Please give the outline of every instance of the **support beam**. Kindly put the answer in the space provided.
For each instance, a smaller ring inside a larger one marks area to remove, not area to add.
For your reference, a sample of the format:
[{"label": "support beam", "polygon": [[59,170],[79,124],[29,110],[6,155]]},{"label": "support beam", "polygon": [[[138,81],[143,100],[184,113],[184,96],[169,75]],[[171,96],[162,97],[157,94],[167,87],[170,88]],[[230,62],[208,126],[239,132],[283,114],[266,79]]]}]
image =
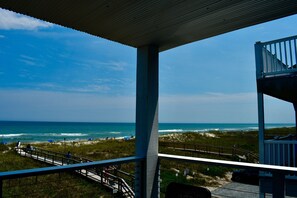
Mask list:
[{"label": "support beam", "polygon": [[144,162],[137,165],[136,172],[136,182],[135,187],[139,187],[136,190],[136,197],[148,198],[153,197],[158,197],[158,164],[158,91],[158,62],[159,50],[157,46],[148,45],[137,49],[137,80],[136,113],[136,156],[140,156],[145,158]]}]

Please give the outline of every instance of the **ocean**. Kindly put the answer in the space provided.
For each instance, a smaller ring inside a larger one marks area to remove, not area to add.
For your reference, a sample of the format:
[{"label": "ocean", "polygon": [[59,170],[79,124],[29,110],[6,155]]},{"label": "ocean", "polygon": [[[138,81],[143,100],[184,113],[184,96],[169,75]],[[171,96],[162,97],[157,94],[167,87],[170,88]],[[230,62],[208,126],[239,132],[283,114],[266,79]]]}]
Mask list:
[{"label": "ocean", "polygon": [[[97,123],[75,122],[31,122],[9,121],[0,121],[0,142],[10,143],[19,141],[24,142],[41,142],[62,141],[64,140],[69,141],[88,140],[100,138],[109,138],[114,137],[116,138],[130,136],[128,137],[135,136],[135,123]],[[257,130],[258,124],[218,123],[159,123],[159,133],[162,134],[178,132],[180,133],[185,132],[193,132],[222,131],[237,131],[235,130],[246,131]],[[289,127],[294,127],[294,124],[266,124],[266,128]]]}]

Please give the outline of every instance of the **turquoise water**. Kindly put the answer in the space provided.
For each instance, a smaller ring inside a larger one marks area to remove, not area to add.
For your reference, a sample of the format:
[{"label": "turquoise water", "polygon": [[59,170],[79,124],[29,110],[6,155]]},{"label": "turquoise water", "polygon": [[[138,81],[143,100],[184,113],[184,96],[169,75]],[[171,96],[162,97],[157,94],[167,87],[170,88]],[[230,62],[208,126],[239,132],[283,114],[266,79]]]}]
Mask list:
[{"label": "turquoise water", "polygon": [[[42,142],[51,140],[56,141],[69,140],[84,140],[100,138],[134,136],[135,134],[135,123],[91,123],[69,122],[28,122],[6,121],[0,121],[0,134],[1,142],[17,142],[15,141],[30,142],[40,141]],[[159,123],[159,133],[163,134],[175,132],[204,132],[216,130],[217,131],[221,131],[244,130],[242,131],[256,130],[258,126],[257,124],[235,124],[229,123],[227,124],[217,123]],[[266,128],[287,127],[293,127],[295,124],[266,124]]]}]

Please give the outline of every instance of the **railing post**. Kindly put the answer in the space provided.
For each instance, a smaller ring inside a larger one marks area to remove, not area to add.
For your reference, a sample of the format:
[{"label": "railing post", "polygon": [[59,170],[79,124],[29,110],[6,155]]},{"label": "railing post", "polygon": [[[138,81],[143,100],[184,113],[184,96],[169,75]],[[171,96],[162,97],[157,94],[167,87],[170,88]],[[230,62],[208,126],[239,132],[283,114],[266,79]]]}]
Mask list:
[{"label": "railing post", "polygon": [[256,75],[257,79],[262,78],[264,73],[264,69],[263,54],[263,44],[260,42],[256,42],[254,48],[255,46],[255,50],[256,66]]},{"label": "railing post", "polygon": [[279,172],[275,171],[277,172],[273,172],[272,175],[273,179],[272,177],[272,192],[273,198],[284,198],[285,196],[285,177],[284,173]]}]

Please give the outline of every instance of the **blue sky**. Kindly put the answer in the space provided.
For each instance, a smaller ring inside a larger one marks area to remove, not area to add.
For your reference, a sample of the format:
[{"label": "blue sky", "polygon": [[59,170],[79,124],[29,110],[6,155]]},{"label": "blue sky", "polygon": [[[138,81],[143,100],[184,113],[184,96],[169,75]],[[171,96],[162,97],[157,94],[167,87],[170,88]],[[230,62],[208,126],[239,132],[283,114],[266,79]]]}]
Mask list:
[{"label": "blue sky", "polygon": [[[116,122],[134,122],[135,118],[136,56],[136,49],[86,34],[0,9],[0,120],[75,121]],[[254,51],[254,42],[259,41],[266,41],[289,36],[296,35],[297,15],[258,25],[207,39],[160,53],[160,105],[159,118],[160,122],[224,122],[257,123],[257,108]],[[266,122],[289,123],[294,122],[294,111],[291,104],[266,97]]]}]

